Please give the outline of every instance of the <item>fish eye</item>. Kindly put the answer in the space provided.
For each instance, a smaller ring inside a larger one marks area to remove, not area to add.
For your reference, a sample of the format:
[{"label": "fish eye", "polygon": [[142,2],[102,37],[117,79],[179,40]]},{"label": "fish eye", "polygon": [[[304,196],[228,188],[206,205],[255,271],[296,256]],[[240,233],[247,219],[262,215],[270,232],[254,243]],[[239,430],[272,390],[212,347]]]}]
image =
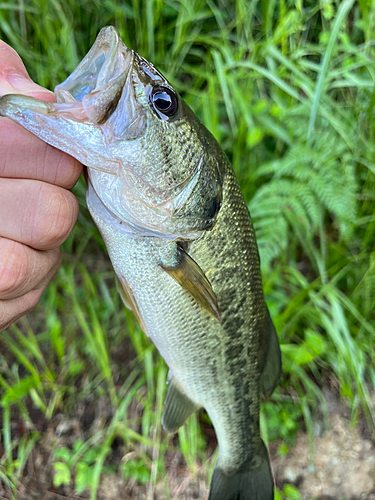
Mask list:
[{"label": "fish eye", "polygon": [[178,106],[178,100],[176,94],[170,89],[166,87],[154,87],[151,92],[150,98],[152,106],[157,113],[159,117],[163,119],[167,119],[173,116],[177,112]]}]

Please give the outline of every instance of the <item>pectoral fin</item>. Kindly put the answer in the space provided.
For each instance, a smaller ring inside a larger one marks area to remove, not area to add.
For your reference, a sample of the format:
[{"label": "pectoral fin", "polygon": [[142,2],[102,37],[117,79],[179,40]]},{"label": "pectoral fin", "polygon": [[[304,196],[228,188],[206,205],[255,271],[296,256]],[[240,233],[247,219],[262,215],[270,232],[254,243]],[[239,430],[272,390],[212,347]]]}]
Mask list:
[{"label": "pectoral fin", "polygon": [[268,337],[267,348],[265,354],[264,362],[260,377],[260,390],[267,397],[271,395],[279,381],[281,373],[281,354],[276,331],[269,313],[268,314],[268,322],[267,327]]},{"label": "pectoral fin", "polygon": [[164,429],[169,432],[174,432],[185,422],[187,418],[199,408],[182,390],[173,376],[170,378],[168,390],[166,397],[164,411],[162,419],[162,424]]},{"label": "pectoral fin", "polygon": [[134,296],[133,292],[124,278],[120,278],[116,275],[115,277],[116,281],[116,288],[124,304],[128,309],[132,310],[137,320],[145,334],[148,335],[148,333],[137,303]]},{"label": "pectoral fin", "polygon": [[216,296],[209,281],[200,267],[178,244],[177,246],[177,252],[173,265],[165,265],[165,263],[161,263],[160,266],[172,277],[179,283],[181,287],[195,299],[198,304],[210,313],[221,323],[221,315]]},{"label": "pectoral fin", "polygon": [[121,298],[123,303],[127,309],[132,310],[133,310],[130,302],[126,294],[122,284],[117,276],[118,275],[115,275],[115,279],[116,289],[119,294]]}]

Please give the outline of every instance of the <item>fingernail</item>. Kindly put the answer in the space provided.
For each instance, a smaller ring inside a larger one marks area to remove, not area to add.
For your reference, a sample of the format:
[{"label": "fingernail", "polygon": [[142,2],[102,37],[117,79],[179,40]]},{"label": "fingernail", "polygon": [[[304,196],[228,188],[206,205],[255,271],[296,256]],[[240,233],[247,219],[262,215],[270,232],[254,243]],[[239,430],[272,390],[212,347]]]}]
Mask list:
[{"label": "fingernail", "polygon": [[52,94],[52,92],[42,87],[35,83],[31,80],[21,75],[16,74],[12,74],[7,77],[8,83],[19,93],[28,95],[38,93],[48,94]]},{"label": "fingernail", "polygon": [[0,96],[11,93],[31,95],[40,99],[50,101],[54,101],[54,94],[46,89],[32,82],[28,75],[25,67],[19,55],[8,45],[4,42],[0,40],[0,59],[1,63],[0,68]]},{"label": "fingernail", "polygon": [[16,74],[0,75],[0,97],[7,94],[18,94],[29,95],[42,100],[49,101],[55,101],[55,95],[48,90],[36,84],[29,79],[21,75]]}]

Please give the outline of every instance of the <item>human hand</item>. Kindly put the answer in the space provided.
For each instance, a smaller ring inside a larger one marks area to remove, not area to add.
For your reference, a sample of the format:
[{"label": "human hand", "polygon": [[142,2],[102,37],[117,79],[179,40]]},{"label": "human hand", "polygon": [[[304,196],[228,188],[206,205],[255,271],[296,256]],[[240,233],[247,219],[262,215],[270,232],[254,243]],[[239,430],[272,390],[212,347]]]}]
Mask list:
[{"label": "human hand", "polygon": [[[60,246],[72,230],[78,215],[78,203],[74,195],[69,191],[76,183],[82,171],[82,167],[77,160],[45,143],[20,126],[9,119],[0,117],[0,331],[35,307],[48,283],[57,270],[61,262]],[[55,101],[55,95],[31,81],[21,60],[15,51],[0,40],[0,96],[11,93],[22,93],[47,101]]]}]

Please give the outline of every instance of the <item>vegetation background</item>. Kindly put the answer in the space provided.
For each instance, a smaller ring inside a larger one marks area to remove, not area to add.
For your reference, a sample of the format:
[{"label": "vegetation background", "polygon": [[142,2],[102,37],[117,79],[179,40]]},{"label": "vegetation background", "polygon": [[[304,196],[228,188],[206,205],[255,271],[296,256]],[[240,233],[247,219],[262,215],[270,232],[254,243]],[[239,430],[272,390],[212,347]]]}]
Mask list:
[{"label": "vegetation background", "polygon": [[[279,335],[283,357],[283,379],[272,399],[263,405],[261,424],[265,440],[277,443],[278,454],[287,453],[299,429],[305,429],[313,446],[313,427],[317,414],[326,415],[322,388],[329,386],[350,410],[354,425],[364,414],[370,432],[374,433],[375,411],[370,398],[375,384],[374,344],[375,336],[375,146],[374,77],[375,4],[370,0],[92,0],[16,0],[0,2],[0,36],[20,53],[32,78],[50,89],[66,78],[90,48],[101,26],[115,25],[126,44],[153,62],[168,78],[223,147],[235,169],[254,220],[261,257],[265,295]],[[191,481],[194,489],[187,498],[203,498],[215,460],[215,439],[208,418],[200,411],[174,437],[166,434],[159,428],[166,389],[166,366],[117,295],[105,247],[85,208],[83,180],[74,188],[82,207],[76,228],[64,246],[64,262],[36,310],[0,334],[0,420],[0,489],[5,498],[52,498],[52,492],[82,498],[105,498],[116,484],[124,498],[180,498],[181,484]],[[283,489],[278,498],[298,498],[298,491]]]}]

